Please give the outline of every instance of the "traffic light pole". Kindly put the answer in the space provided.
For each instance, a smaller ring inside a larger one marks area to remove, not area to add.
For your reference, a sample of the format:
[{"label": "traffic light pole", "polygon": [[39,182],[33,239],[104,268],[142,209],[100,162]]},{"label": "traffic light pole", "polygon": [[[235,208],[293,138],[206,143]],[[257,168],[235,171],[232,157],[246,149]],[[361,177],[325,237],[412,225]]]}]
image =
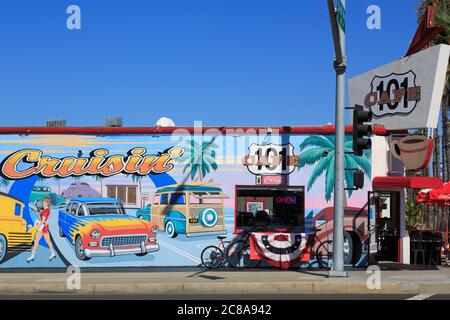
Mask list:
[{"label": "traffic light pole", "polygon": [[347,273],[344,270],[344,199],[345,195],[344,172],[344,160],[345,152],[344,148],[345,136],[345,78],[346,64],[345,41],[345,0],[338,0],[338,9],[336,10],[333,0],[327,0],[329,11],[334,43],[335,53],[334,68],[336,72],[336,99],[335,124],[336,128],[335,139],[335,160],[334,193],[333,253],[333,266],[329,273],[329,277],[346,277]]}]

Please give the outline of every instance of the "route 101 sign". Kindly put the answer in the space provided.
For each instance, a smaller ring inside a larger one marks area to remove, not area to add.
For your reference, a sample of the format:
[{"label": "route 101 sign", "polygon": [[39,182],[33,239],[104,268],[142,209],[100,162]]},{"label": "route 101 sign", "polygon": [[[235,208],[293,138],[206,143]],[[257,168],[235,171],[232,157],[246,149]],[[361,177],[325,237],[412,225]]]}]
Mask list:
[{"label": "route 101 sign", "polygon": [[363,105],[365,109],[373,112],[372,124],[382,125],[388,130],[399,130],[421,128],[437,128],[439,113],[443,92],[450,51],[450,45],[437,45],[389,64],[350,79],[348,83],[350,106]]},{"label": "route 101 sign", "polygon": [[293,172],[299,161],[299,157],[294,155],[294,148],[292,144],[282,144],[284,145],[270,144],[261,145],[253,144],[249,148],[249,154],[244,157],[243,163],[252,174],[259,175],[287,175]]}]

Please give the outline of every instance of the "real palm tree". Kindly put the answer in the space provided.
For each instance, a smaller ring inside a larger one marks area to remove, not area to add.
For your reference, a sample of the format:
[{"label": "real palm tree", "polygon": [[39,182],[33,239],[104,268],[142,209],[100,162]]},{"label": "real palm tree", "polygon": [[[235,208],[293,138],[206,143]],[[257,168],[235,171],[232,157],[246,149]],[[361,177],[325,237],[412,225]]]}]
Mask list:
[{"label": "real palm tree", "polygon": [[194,180],[197,175],[198,180],[202,181],[206,174],[211,172],[211,170],[217,170],[218,166],[216,162],[216,154],[215,150],[218,146],[213,142],[215,140],[213,139],[209,142],[203,142],[201,143],[192,139],[185,141],[183,146],[184,150],[183,155],[179,158],[179,162],[185,164],[183,169],[183,173],[190,168],[190,174],[191,180]]},{"label": "real palm tree", "polygon": [[[450,181],[450,141],[449,137],[450,131],[449,111],[450,99],[450,66],[448,67],[443,97],[441,105],[441,119],[442,135],[440,141],[438,132],[436,129],[435,149],[433,162],[433,176],[440,177],[445,181]],[[438,34],[429,45],[450,44],[450,0],[422,0],[422,1],[418,9],[418,16],[419,22],[424,16],[428,5],[435,5],[435,24],[438,25],[443,26],[443,31]],[[436,209],[439,220],[442,220],[445,215],[448,225],[448,208]],[[427,214],[430,208],[425,205],[425,215],[427,218]],[[442,164],[441,166],[440,159],[442,157]],[[436,230],[436,225],[432,227]],[[442,222],[437,224],[443,224]]]},{"label": "real palm tree", "polygon": [[[325,173],[325,199],[328,203],[331,199],[334,188],[334,172],[335,150],[335,137],[330,135],[314,135],[306,138],[300,145],[301,152],[299,156],[300,160],[299,169],[307,165],[314,165],[314,168],[309,178],[307,185],[308,192],[320,176]],[[371,173],[371,165],[368,156],[369,151],[366,151],[363,156],[358,156],[351,154],[352,150],[352,137],[346,135],[344,144],[345,152],[345,168],[352,169],[362,169],[366,176],[370,177]],[[349,199],[353,192],[352,188],[354,187],[353,180],[353,170],[345,170],[345,183],[347,188],[350,188],[347,192]]]}]

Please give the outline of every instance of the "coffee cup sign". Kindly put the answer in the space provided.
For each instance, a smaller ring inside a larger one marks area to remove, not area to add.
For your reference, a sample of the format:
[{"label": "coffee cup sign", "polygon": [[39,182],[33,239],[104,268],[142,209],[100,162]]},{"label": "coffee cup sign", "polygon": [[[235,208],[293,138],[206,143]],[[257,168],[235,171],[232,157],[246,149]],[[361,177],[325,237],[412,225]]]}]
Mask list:
[{"label": "coffee cup sign", "polygon": [[425,136],[419,135],[410,135],[412,136],[407,136],[400,139],[392,141],[390,145],[390,151],[393,157],[401,161],[404,165],[406,169],[411,170],[419,170],[425,168],[430,160],[432,154],[433,146],[433,140]]}]

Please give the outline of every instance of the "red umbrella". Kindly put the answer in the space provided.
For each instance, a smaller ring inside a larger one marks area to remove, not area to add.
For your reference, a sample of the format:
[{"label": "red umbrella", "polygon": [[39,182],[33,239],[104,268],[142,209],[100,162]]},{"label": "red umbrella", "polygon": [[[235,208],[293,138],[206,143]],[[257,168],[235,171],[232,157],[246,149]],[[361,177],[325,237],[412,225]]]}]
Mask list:
[{"label": "red umbrella", "polygon": [[423,202],[429,204],[436,204],[445,206],[445,205],[449,206],[450,204],[450,183],[448,182],[443,185],[443,188],[423,190],[419,192],[416,198],[417,203],[418,202]]}]

